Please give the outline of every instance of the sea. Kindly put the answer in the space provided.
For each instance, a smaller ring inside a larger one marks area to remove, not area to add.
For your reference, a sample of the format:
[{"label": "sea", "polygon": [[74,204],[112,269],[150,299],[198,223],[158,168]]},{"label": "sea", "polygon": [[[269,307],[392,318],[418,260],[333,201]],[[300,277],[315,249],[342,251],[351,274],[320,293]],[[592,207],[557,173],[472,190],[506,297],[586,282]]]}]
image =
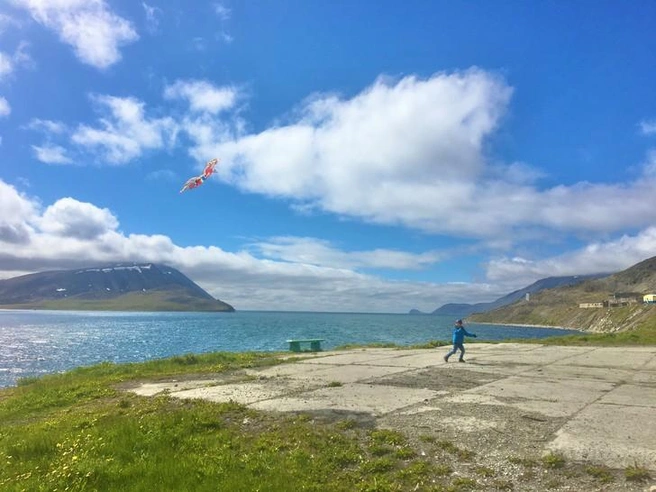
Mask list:
[{"label": "sea", "polygon": [[[14,386],[20,378],[40,376],[104,362],[135,362],[186,354],[220,351],[236,352],[255,351],[284,351],[288,349],[287,339],[324,338],[322,348],[329,349],[348,344],[392,343],[405,346],[436,340],[450,341],[454,320],[453,316],[392,314],[243,311],[228,313],[168,312],[119,312],[0,310],[0,387]],[[479,324],[466,324],[468,331],[476,333],[479,341],[498,341],[513,338],[540,338],[578,333],[572,330]]]}]

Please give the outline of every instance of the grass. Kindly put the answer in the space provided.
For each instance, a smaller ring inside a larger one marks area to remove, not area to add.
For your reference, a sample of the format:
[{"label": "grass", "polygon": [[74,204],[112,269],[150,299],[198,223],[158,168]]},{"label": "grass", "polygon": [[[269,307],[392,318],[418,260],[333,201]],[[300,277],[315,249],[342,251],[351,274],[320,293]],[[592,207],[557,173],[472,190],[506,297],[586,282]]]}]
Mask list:
[{"label": "grass", "polygon": [[[363,430],[354,419],[319,424],[309,415],[272,415],[256,412],[236,403],[216,403],[199,400],[180,400],[163,396],[147,398],[118,390],[119,385],[135,381],[215,375],[229,371],[280,363],[275,354],[255,353],[190,354],[149,362],[116,365],[109,363],[75,369],[66,373],[19,380],[18,386],[0,390],[0,490],[9,492],[23,490],[179,490],[183,491],[256,490],[267,483],[267,490],[352,491],[442,490],[453,491],[480,489],[485,479],[499,490],[512,490],[513,482],[495,477],[493,469],[482,466],[471,467],[471,477],[453,473],[459,462],[471,462],[476,453],[430,435],[419,436],[419,441],[438,452],[430,461],[415,451],[403,433],[388,429]],[[656,325],[644,326],[630,332],[541,339],[536,343],[622,345],[656,345]],[[507,461],[526,467],[522,480],[530,480],[536,466],[556,471],[565,467],[565,459],[551,452],[539,461],[524,457],[510,457]],[[650,479],[649,470],[636,465],[625,469],[625,480],[638,482]],[[602,484],[614,478],[606,468],[589,466],[584,470]],[[446,342],[430,342],[419,347],[430,348],[442,346]],[[327,386],[338,387],[340,383],[333,381]]]},{"label": "grass", "polygon": [[632,481],[636,482],[649,480],[651,477],[650,471],[645,468],[638,465],[631,465],[625,469],[625,477],[627,481]]},{"label": "grass", "polygon": [[67,373],[22,380],[18,386],[0,390],[0,490],[10,492],[24,490],[104,490],[145,491],[150,490],[205,491],[225,490],[238,491],[261,490],[264,483],[269,491],[305,490],[310,491],[398,491],[418,488],[422,490],[468,490],[476,484],[476,479],[459,476],[452,479],[452,461],[463,449],[449,448],[456,456],[426,459],[417,453],[403,433],[389,429],[366,429],[351,419],[318,423],[308,414],[269,414],[255,411],[236,403],[218,403],[201,400],[181,400],[167,396],[143,397],[118,389],[122,385],[141,380],[181,379],[279,363],[273,354],[239,353],[215,353],[183,356],[141,363],[116,365],[107,363],[76,369]]},{"label": "grass", "polygon": [[611,333],[590,333],[560,336],[537,339],[517,339],[507,340],[507,342],[520,343],[535,343],[547,345],[568,346],[605,346],[609,347],[618,346],[652,346],[656,345],[656,319],[649,321],[634,329],[630,330]]},{"label": "grass", "polygon": [[609,483],[613,481],[613,475],[611,471],[607,467],[601,466],[595,466],[591,465],[586,467],[585,470],[588,474],[596,479],[602,483]]},{"label": "grass", "polygon": [[550,452],[542,457],[542,463],[545,468],[563,468],[565,465],[565,458],[561,455],[557,453]]}]

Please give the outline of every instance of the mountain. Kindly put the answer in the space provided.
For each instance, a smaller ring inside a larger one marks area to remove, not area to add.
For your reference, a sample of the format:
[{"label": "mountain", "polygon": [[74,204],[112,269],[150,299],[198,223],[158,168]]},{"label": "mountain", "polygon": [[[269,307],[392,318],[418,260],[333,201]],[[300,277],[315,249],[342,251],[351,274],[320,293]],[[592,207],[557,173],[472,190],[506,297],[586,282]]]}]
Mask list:
[{"label": "mountain", "polygon": [[115,264],[97,267],[71,270],[49,271],[0,280],[0,308],[95,310],[146,311],[234,311],[233,307],[223,301],[217,300],[179,271],[166,265],[151,263]]},{"label": "mountain", "polygon": [[[580,329],[597,332],[611,332],[631,329],[656,319],[656,304],[643,304],[642,296],[646,294],[656,294],[656,256],[643,261],[623,271],[601,278],[587,280],[576,285],[563,286],[544,290],[532,295],[529,301],[520,301],[485,313],[475,314],[470,317],[470,321],[512,324],[532,324]],[[599,303],[600,307],[581,308],[582,303]],[[623,299],[634,299],[628,302]]]},{"label": "mountain", "polygon": [[515,291],[492,302],[472,304],[456,304],[454,303],[446,304],[435,310],[430,314],[445,315],[449,315],[459,317],[465,317],[475,313],[481,313],[496,309],[513,303],[521,299],[525,299],[527,293],[532,295],[543,290],[561,286],[575,285],[584,281],[608,276],[608,274],[599,274],[595,275],[568,276],[556,277],[551,277],[539,280],[525,288]]}]

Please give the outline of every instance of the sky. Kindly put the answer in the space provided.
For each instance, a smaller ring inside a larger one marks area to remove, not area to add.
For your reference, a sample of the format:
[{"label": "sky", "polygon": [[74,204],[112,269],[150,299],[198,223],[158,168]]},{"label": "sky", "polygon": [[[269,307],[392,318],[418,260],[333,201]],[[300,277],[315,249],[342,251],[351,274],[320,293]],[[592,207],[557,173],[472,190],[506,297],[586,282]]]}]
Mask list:
[{"label": "sky", "polygon": [[[273,310],[407,313],[411,308],[429,312],[448,302],[489,302],[545,277],[617,272],[656,254],[656,1],[459,1],[235,0],[3,0],[0,4],[0,279],[40,271],[104,265],[115,262],[159,262],[177,268],[214,296],[241,310]],[[182,185],[214,157],[220,159],[216,172],[201,187],[179,194]]]}]

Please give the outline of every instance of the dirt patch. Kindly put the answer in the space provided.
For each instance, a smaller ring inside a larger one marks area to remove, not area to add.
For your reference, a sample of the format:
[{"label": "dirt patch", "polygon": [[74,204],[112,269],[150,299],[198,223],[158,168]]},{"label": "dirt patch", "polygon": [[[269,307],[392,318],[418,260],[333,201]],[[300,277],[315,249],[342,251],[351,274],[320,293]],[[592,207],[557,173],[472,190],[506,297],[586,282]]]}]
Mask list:
[{"label": "dirt patch", "polygon": [[501,377],[497,374],[459,369],[430,368],[419,372],[413,372],[410,374],[403,373],[382,377],[372,382],[372,384],[377,384],[410,388],[422,388],[437,391],[461,391],[477,387],[484,384],[498,380]]}]

